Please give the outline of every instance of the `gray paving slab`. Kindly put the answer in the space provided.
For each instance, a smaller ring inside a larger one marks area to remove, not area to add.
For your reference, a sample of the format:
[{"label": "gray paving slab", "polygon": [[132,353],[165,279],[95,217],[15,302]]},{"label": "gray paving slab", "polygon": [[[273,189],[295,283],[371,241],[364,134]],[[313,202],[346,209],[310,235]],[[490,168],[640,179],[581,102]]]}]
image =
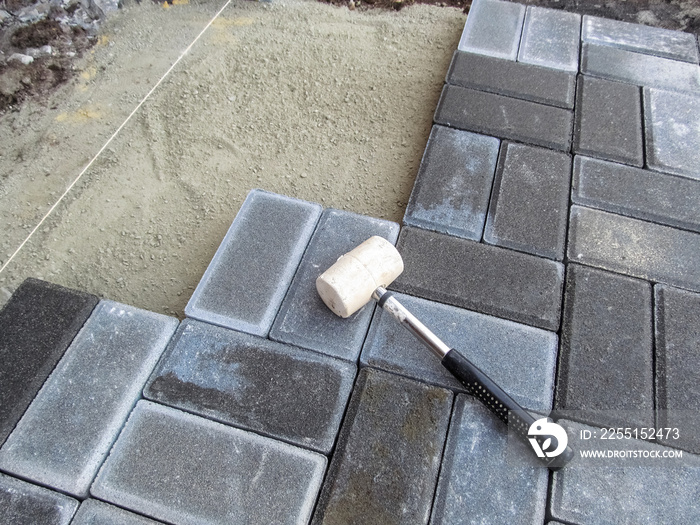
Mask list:
[{"label": "gray paving slab", "polygon": [[143,392],[148,399],[324,453],[329,453],[333,446],[356,375],[356,366],[351,363],[285,344],[187,319],[182,324]]},{"label": "gray paving slab", "polygon": [[672,173],[700,180],[700,94],[693,96],[653,89],[644,89],[644,99],[647,163],[650,168]]},{"label": "gray paving slab", "polygon": [[435,125],[432,129],[416,180],[403,219],[404,224],[420,227],[478,241],[482,236],[500,143],[498,139],[465,131]]},{"label": "gray paving slab", "polygon": [[258,190],[252,190],[247,197],[186,307],[185,314],[189,317],[237,330],[263,336],[267,335],[292,279],[322,211],[320,205]]},{"label": "gray paving slab", "polygon": [[515,60],[517,56],[525,11],[525,6],[519,4],[496,0],[475,0],[471,5],[465,26],[458,46],[459,50]]},{"label": "gray paving slab", "polygon": [[308,522],[324,474],[326,459],[323,455],[147,401],[139,401],[91,489],[92,496],[153,518],[177,525],[247,523],[304,524]]},{"label": "gray paving slab", "polygon": [[700,267],[697,263],[700,250],[700,234],[575,205],[571,207],[568,252],[569,260],[652,281],[668,284],[700,292]]},{"label": "gray paving slab", "polygon": [[507,463],[509,445],[507,427],[485,407],[472,397],[462,394],[457,397],[442,464],[441,471],[430,523],[434,525],[445,525],[469,523],[511,523],[541,525],[544,521],[547,498],[548,470],[544,468],[511,465]]},{"label": "gray paving slab", "polygon": [[522,36],[518,54],[518,61],[531,64],[573,72],[577,72],[579,68],[579,50],[581,30],[581,15],[569,12],[532,6],[528,6],[524,21]]},{"label": "gray paving slab", "polygon": [[652,289],[647,282],[575,264],[569,264],[567,273],[558,374],[555,401],[556,409],[578,411],[577,418],[598,426],[654,426],[652,303]]},{"label": "gray paving slab", "polygon": [[327,209],[323,213],[300,264],[270,332],[270,338],[352,361],[357,361],[375,307],[372,301],[350,317],[345,319],[336,316],[321,300],[315,285],[316,278],[333,264],[342,255],[374,235],[380,236],[395,244],[399,231],[399,224],[392,222],[373,218],[339,210]]},{"label": "gray paving slab", "polygon": [[314,525],[347,523],[413,525],[426,524],[429,517],[452,405],[452,393],[448,390],[431,386],[370,368],[364,368],[360,373],[312,521]]},{"label": "gray paving slab", "polygon": [[70,525],[157,525],[163,522],[158,522],[109,504],[90,498],[83,502]]},{"label": "gray paving slab", "polygon": [[700,69],[699,65],[635,52],[608,46],[582,42],[581,73],[638,85],[682,92],[692,92],[697,93],[700,89]]},{"label": "gray paving slab", "polygon": [[666,432],[660,442],[666,445],[691,451],[700,455],[700,392],[697,388],[697,371],[700,367],[700,330],[697,325],[700,318],[700,295],[664,285],[657,285],[655,289],[656,387],[657,427],[679,429],[677,436]]},{"label": "gray paving slab", "polygon": [[0,473],[0,507],[2,511],[2,522],[11,525],[68,525],[79,505],[78,501],[65,495],[17,479]]},{"label": "gray paving slab", "polygon": [[558,330],[564,269],[561,263],[510,250],[406,226],[400,234],[397,247],[403,258],[405,267],[403,274],[392,284],[392,289],[412,295],[473,310],[554,331]]},{"label": "gray paving slab", "polygon": [[567,224],[571,175],[571,157],[566,153],[515,143],[503,143],[496,172],[483,239],[488,243],[557,260],[563,260]]},{"label": "gray paving slab", "polygon": [[40,280],[29,278],[20,285],[0,313],[0,386],[0,444],[2,444],[13,429],[55,366],[98,302],[97,296],[75,291]]},{"label": "gray paving slab", "polygon": [[642,134],[642,118],[641,95],[638,87],[628,84],[585,76],[579,76],[577,92],[576,119],[574,127],[574,135],[573,152],[642,167],[644,164],[644,154]]},{"label": "gray paving slab", "polygon": [[515,140],[563,151],[570,150],[573,118],[573,112],[565,109],[448,84],[444,88],[436,110],[434,121],[439,124],[502,138]]},{"label": "gray paving slab", "polygon": [[576,77],[575,73],[477,54],[458,51],[454,53],[446,78],[447,83],[473,89],[490,92],[540,103],[570,109],[574,108]]},{"label": "gray paving slab", "polygon": [[0,451],[0,468],[4,471],[83,499],[87,497],[90,485],[137,400],[145,383],[178,325],[177,319],[104,300],[97,306]]},{"label": "gray paving slab", "polygon": [[693,34],[685,32],[665,29],[586,15],[583,20],[581,39],[586,42],[615,47],[641,53],[697,64],[699,59],[697,45]]},{"label": "gray paving slab", "polygon": [[700,181],[587,157],[583,156],[575,156],[574,163],[571,198],[574,203],[661,224],[694,231],[700,233]]}]

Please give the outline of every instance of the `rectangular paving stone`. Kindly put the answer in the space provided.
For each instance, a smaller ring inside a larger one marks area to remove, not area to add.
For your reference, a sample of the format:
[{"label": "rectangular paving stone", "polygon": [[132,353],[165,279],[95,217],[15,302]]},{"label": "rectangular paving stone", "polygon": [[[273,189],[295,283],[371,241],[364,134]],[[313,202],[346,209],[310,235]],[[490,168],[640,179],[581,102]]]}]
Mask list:
[{"label": "rectangular paving stone", "polygon": [[0,473],[0,509],[2,509],[2,522],[13,525],[68,525],[79,505],[78,501],[65,495],[5,475]]},{"label": "rectangular paving stone", "polygon": [[446,79],[447,83],[473,89],[490,92],[540,103],[570,109],[574,108],[576,75],[574,73],[503,59],[459,51],[455,51]]},{"label": "rectangular paving stone", "polygon": [[72,525],[157,525],[161,523],[108,504],[91,498],[84,501],[80,506],[71,524]]},{"label": "rectangular paving stone", "polygon": [[484,234],[484,240],[489,243],[557,260],[563,260],[567,221],[571,172],[571,157],[567,154],[537,147],[506,142],[502,147],[496,172]]},{"label": "rectangular paving stone", "polygon": [[615,47],[639,53],[648,54],[697,64],[699,59],[697,45],[693,34],[689,33],[648,26],[586,15],[583,19],[581,39],[586,42]]},{"label": "rectangular paving stone", "polygon": [[700,181],[691,179],[581,156],[575,156],[572,186],[572,199],[574,203],[657,223],[700,232]]},{"label": "rectangular paving stone", "polygon": [[92,496],[153,518],[177,525],[250,523],[306,524],[309,518],[324,474],[326,459],[323,455],[147,401],[139,401],[91,489]]},{"label": "rectangular paving stone", "polygon": [[196,321],[186,320],[179,329],[144,391],[144,395],[149,399],[226,423],[325,453],[332,449],[355,378],[356,368],[354,364],[306,350]]},{"label": "rectangular paving stone", "polygon": [[428,522],[452,405],[452,395],[450,391],[365,367],[360,372],[332,461],[321,492],[312,523],[316,525],[343,523],[414,525],[424,524]]},{"label": "rectangular paving stone", "polygon": [[29,278],[20,285],[0,313],[0,395],[0,445],[4,442],[98,302],[96,296],[72,290],[40,280]]},{"label": "rectangular paving stone", "polygon": [[237,330],[263,336],[267,335],[296,270],[321,213],[320,205],[254,189],[248,195],[186,307],[185,314],[189,317]]},{"label": "rectangular paving stone", "polygon": [[523,31],[517,61],[566,71],[577,72],[579,68],[579,50],[581,27],[581,16],[574,13],[538,7],[528,6],[524,21]]},{"label": "rectangular paving stone", "polygon": [[647,163],[650,168],[700,180],[700,96],[693,96],[653,89],[644,89],[644,99]]},{"label": "rectangular paving stone", "polygon": [[557,331],[559,324],[560,308],[564,269],[561,263],[513,251],[410,227],[404,227],[400,235],[397,247],[403,258],[405,267],[403,274],[397,278],[391,288],[397,291],[512,320],[548,330]]},{"label": "rectangular paving stone", "polygon": [[[548,413],[552,407],[558,341],[555,333],[443,304],[395,292],[394,297],[449,346],[456,349],[490,377],[520,404],[526,408]],[[464,391],[463,387],[426,347],[382,309],[377,309],[361,355],[361,364],[371,366],[455,390]]]},{"label": "rectangular paving stone", "polygon": [[357,361],[374,309],[374,302],[369,303],[349,318],[344,319],[337,316],[323,303],[316,289],[315,282],[317,277],[336,262],[338,258],[374,235],[380,236],[395,244],[399,231],[399,224],[339,210],[327,209],[323,213],[269,334],[272,339],[314,350],[321,353],[353,361]]},{"label": "rectangular paving stone", "polygon": [[465,26],[458,46],[458,50],[514,60],[517,56],[525,11],[525,6],[519,4],[496,0],[474,0],[471,5]]},{"label": "rectangular paving stone", "polygon": [[110,301],[101,301],[63,357],[0,451],[0,469],[82,499],[86,497],[91,483],[117,437],[133,406],[140,396],[141,390],[179,323],[176,319]]},{"label": "rectangular paving stone", "polygon": [[478,241],[482,236],[500,143],[499,139],[436,125],[432,129],[416,180],[404,216],[404,224],[420,227]]},{"label": "rectangular paving stone", "polygon": [[509,444],[507,427],[485,407],[471,396],[459,395],[456,400],[430,523],[434,525],[454,525],[466,523],[511,523],[541,525],[544,521],[547,498],[548,472],[546,468],[510,465],[507,460]]},{"label": "rectangular paving stone", "polygon": [[642,134],[641,94],[638,87],[632,85],[584,76],[579,76],[578,85],[573,151],[577,153],[620,162],[640,167],[644,165],[644,156]]},{"label": "rectangular paving stone", "polygon": [[698,265],[698,253],[700,253],[700,234],[574,205],[571,207],[568,258],[573,261],[657,282],[664,283],[700,292],[700,265]]},{"label": "rectangular paving stone", "polygon": [[573,116],[573,112],[565,109],[500,95],[447,84],[444,88],[434,116],[435,123],[502,138],[509,139],[565,151],[570,150]]},{"label": "rectangular paving stone", "polygon": [[569,264],[567,273],[558,375],[555,400],[557,410],[579,411],[577,417],[598,426],[654,427],[652,312],[652,295],[650,283],[575,264]]}]

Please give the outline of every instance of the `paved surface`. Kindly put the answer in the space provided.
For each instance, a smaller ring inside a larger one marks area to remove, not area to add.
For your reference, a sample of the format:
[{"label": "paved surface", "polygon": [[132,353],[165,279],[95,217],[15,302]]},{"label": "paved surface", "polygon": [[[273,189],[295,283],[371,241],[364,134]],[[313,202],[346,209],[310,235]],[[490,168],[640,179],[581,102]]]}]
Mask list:
[{"label": "paved surface", "polygon": [[[22,524],[360,523],[691,524],[700,523],[700,360],[700,73],[697,41],[690,35],[493,0],[477,0],[472,8],[435,114],[435,123],[402,226],[256,190],[251,192],[191,300],[183,322],[35,280],[25,281],[0,314],[0,501],[4,522]],[[587,445],[629,455],[684,453],[676,462],[575,461],[557,474],[530,464],[531,450],[511,443],[506,427],[449,376],[431,354],[370,303],[346,321],[332,316],[315,294],[314,279],[340,255],[373,234],[397,244],[407,268],[392,287],[400,299],[451,345],[461,350],[529,410],[545,413],[555,407],[574,447]],[[621,427],[623,439],[581,441],[580,436],[601,436],[608,427]]]}]

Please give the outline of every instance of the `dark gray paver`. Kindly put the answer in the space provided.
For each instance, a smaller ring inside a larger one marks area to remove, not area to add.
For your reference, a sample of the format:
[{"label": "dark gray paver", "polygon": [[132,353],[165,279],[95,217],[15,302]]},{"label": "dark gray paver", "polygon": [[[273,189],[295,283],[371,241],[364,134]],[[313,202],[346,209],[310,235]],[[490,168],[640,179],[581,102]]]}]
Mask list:
[{"label": "dark gray paver", "polygon": [[317,277],[332,265],[340,257],[374,235],[380,236],[395,244],[399,231],[399,224],[339,210],[327,209],[323,213],[316,230],[310,242],[270,332],[270,338],[356,362],[375,307],[372,301],[349,318],[344,319],[337,316],[323,303],[316,289],[315,282]]},{"label": "dark gray paver", "polygon": [[653,89],[644,89],[644,99],[647,163],[651,168],[700,180],[700,96],[693,96]]},{"label": "dark gray paver", "polygon": [[574,107],[576,74],[559,70],[471,53],[455,51],[446,79],[446,83],[499,94],[554,106],[571,109]]},{"label": "dark gray paver", "polygon": [[577,72],[579,68],[579,50],[581,27],[581,16],[577,14],[558,10],[529,6],[526,13],[518,56],[518,61],[566,71]]},{"label": "dark gray paver", "polygon": [[436,125],[432,129],[411,196],[409,200],[404,218],[404,224],[421,227],[479,241],[482,235],[499,149],[500,141],[494,138]]},{"label": "dark gray paver", "polygon": [[474,310],[553,331],[558,330],[563,279],[563,265],[557,262],[509,250],[410,227],[404,227],[396,245],[404,260],[405,270],[393,284],[392,289],[413,295]]},{"label": "dark gray paver", "polygon": [[566,109],[540,104],[533,102],[448,84],[444,88],[434,118],[436,123],[507,139],[510,139],[565,151],[570,149],[573,113]]},{"label": "dark gray paver", "polygon": [[484,234],[484,240],[489,243],[557,260],[563,260],[567,221],[571,172],[571,157],[564,153],[521,144],[505,143],[502,147],[496,172]]},{"label": "dark gray paver", "polygon": [[252,190],[246,199],[187,305],[185,312],[188,317],[258,335],[267,335],[321,213],[320,205],[258,190]]},{"label": "dark gray paver", "polygon": [[70,525],[157,525],[161,523],[108,504],[95,499],[90,498],[83,502]]},{"label": "dark gray paver", "polygon": [[447,390],[427,385],[365,367],[360,373],[319,500],[312,523],[321,524],[360,523],[365,524],[426,524],[428,520],[452,406],[452,394]]},{"label": "dark gray paver", "polygon": [[30,278],[22,282],[0,313],[0,445],[4,442],[91,312],[99,300],[96,296],[75,291],[39,280]]},{"label": "dark gray paver", "polygon": [[669,284],[700,292],[700,265],[698,265],[698,253],[700,253],[700,234],[699,234],[575,205],[571,207],[568,258],[573,261],[653,281]]},{"label": "dark gray paver", "polygon": [[598,208],[603,210],[636,218],[700,232],[700,182],[691,179],[581,156],[575,156],[572,186],[572,201],[577,204]]},{"label": "dark gray paver", "polygon": [[155,401],[325,453],[331,451],[355,378],[356,368],[353,364],[306,350],[195,321],[186,320],[181,326],[144,391],[146,397]]},{"label": "dark gray paver", "polygon": [[590,423],[602,426],[637,426],[654,427],[653,377],[652,296],[650,283],[571,263],[567,270],[559,365],[555,401],[556,409],[578,411],[577,417]]},{"label": "dark gray paver", "polygon": [[657,428],[679,428],[677,440],[665,434],[661,442],[667,445],[700,453],[700,392],[697,387],[697,372],[700,368],[700,294],[693,293],[663,285],[656,285],[655,290],[656,320],[655,324],[656,340],[656,390]]},{"label": "dark gray paver", "polygon": [[525,12],[525,6],[519,4],[496,0],[475,0],[471,5],[465,26],[458,46],[459,50],[515,60],[517,55]]},{"label": "dark gray paver", "polygon": [[511,523],[541,525],[544,519],[547,497],[548,470],[544,468],[510,465],[507,461],[509,446],[507,427],[485,407],[471,396],[459,395],[456,400],[430,523],[434,525],[444,525],[470,523]]},{"label": "dark gray paver", "polygon": [[87,497],[90,485],[138,398],[145,383],[178,325],[177,319],[109,301],[101,301],[74,340],[0,451],[0,469],[82,499]]},{"label": "dark gray paver", "polygon": [[632,85],[584,76],[579,77],[578,86],[573,151],[578,153],[638,166],[644,166],[644,155],[642,133],[641,93],[638,87]]},{"label": "dark gray paver", "polygon": [[91,489],[92,496],[157,519],[178,525],[248,523],[305,524],[309,519],[324,473],[326,458],[322,455],[147,401],[140,400]]},{"label": "dark gray paver", "polygon": [[586,15],[583,20],[581,39],[586,42],[615,47],[631,51],[698,64],[698,50],[693,34],[684,32],[665,29]]},{"label": "dark gray paver", "polygon": [[78,501],[65,495],[11,477],[0,473],[0,509],[2,509],[2,522],[11,525],[68,525],[78,506]]}]

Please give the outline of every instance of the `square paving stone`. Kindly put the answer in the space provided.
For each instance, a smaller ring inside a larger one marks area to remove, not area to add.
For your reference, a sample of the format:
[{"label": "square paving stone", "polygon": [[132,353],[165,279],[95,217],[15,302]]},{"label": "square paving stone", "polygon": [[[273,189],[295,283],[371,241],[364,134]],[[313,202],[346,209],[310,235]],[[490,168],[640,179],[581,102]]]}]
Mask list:
[{"label": "square paving stone", "polygon": [[353,364],[296,347],[282,344],[246,334],[186,319],[181,326],[143,393],[149,399],[230,424],[325,453],[331,451],[355,378],[357,367]]},{"label": "square paving stone", "polygon": [[399,231],[399,224],[339,210],[327,209],[323,213],[273,325],[270,335],[272,339],[314,350],[321,353],[353,361],[357,361],[374,309],[374,302],[369,303],[349,318],[344,319],[337,316],[323,303],[317,291],[315,283],[317,277],[335,263],[338,258],[374,235],[380,236],[395,244]]},{"label": "square paving stone", "polygon": [[70,525],[158,525],[162,523],[144,517],[95,499],[89,498],[82,503]]},{"label": "square paving stone", "polygon": [[525,6],[519,4],[497,0],[474,0],[471,5],[465,26],[458,46],[458,50],[514,60],[517,56],[525,11]]},{"label": "square paving stone", "polygon": [[479,241],[482,235],[500,143],[499,139],[435,125],[432,129],[411,196],[409,200],[404,218],[404,224],[421,227]]},{"label": "square paving stone", "polygon": [[557,260],[563,260],[567,221],[571,172],[571,157],[567,154],[537,147],[506,142],[501,149],[483,239],[489,243]]},{"label": "square paving stone", "polygon": [[430,386],[366,367],[360,373],[314,515],[313,524],[344,524],[383,525],[387,523],[412,525],[427,524],[429,516],[449,422],[453,396],[449,390]]},{"label": "square paving stone", "polygon": [[139,401],[91,489],[92,496],[128,509],[176,525],[249,523],[304,524],[308,522],[325,471],[326,457],[316,453],[147,401]]},{"label": "square paving stone", "polygon": [[257,335],[267,335],[322,211],[320,205],[254,189],[249,194],[184,310],[188,317]]},{"label": "square paving stone", "polygon": [[101,301],[65,354],[0,451],[0,469],[82,499],[86,497],[92,481],[118,435],[132,408],[140,396],[141,390],[178,325],[177,319],[145,311],[110,301]]},{"label": "square paving stone", "polygon": [[11,525],[68,525],[79,505],[78,501],[65,495],[5,475],[0,473],[0,509],[2,509],[2,522]]},{"label": "square paving stone", "polygon": [[577,72],[579,68],[579,50],[581,27],[581,16],[577,14],[558,10],[529,6],[526,13],[518,56],[518,61],[566,71]]},{"label": "square paving stone", "polygon": [[96,296],[72,290],[40,280],[29,278],[20,285],[0,313],[0,386],[0,444],[2,444],[13,429],[32,400],[92,311],[99,300]]}]

